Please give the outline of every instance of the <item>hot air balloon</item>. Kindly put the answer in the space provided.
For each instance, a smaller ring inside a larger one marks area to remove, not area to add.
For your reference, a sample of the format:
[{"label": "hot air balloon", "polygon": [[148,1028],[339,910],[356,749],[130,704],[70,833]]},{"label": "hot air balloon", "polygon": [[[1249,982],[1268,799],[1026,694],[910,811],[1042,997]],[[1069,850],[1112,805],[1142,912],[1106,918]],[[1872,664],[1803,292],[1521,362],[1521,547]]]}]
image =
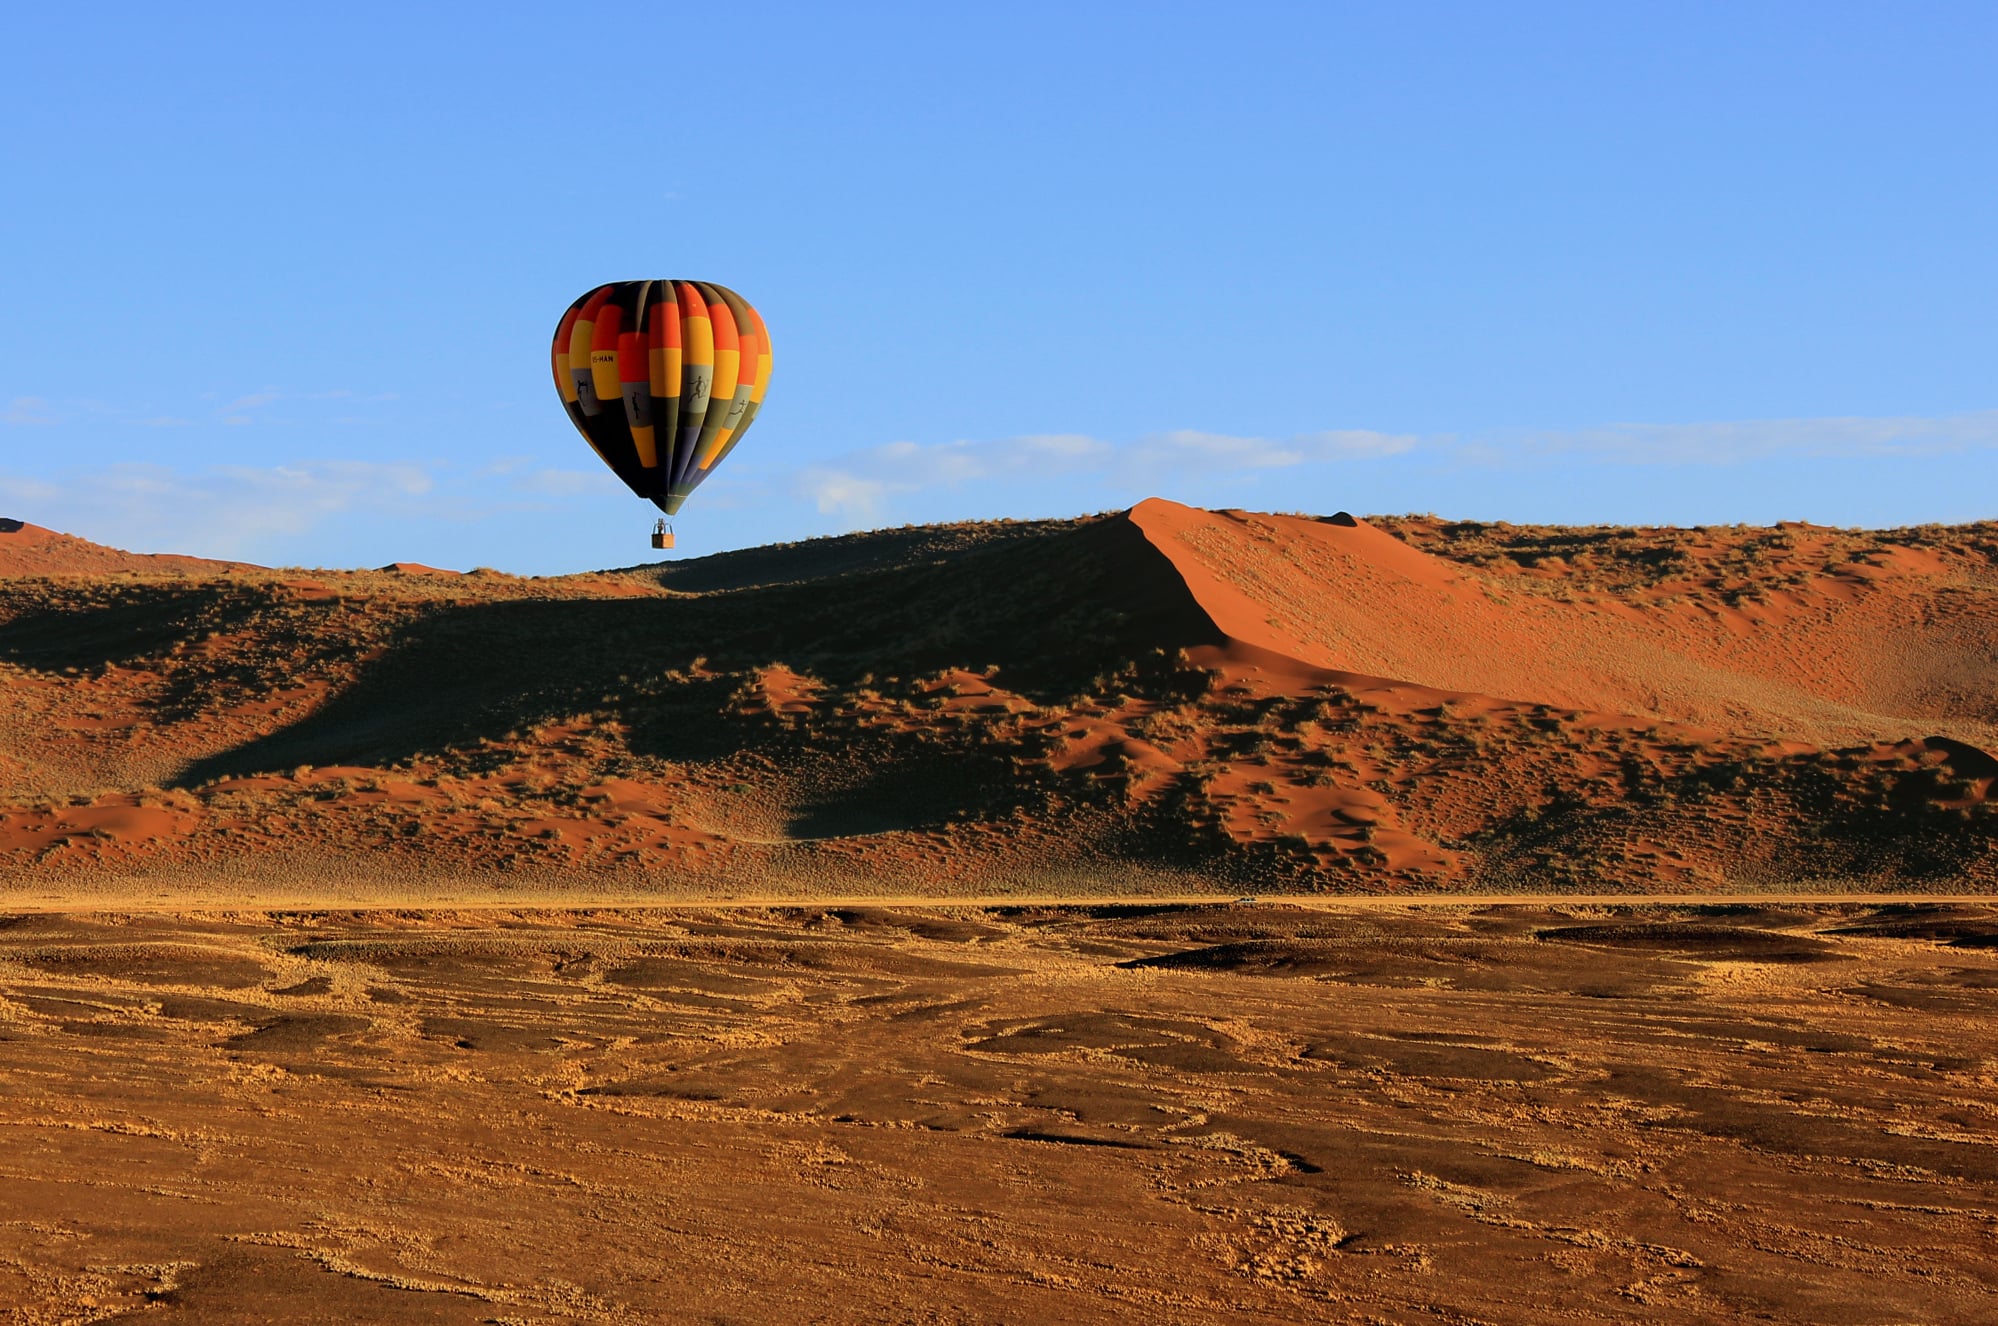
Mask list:
[{"label": "hot air balloon", "polygon": [[[678,280],[612,282],[589,291],[570,306],[557,326],[551,352],[555,383],[571,420],[600,457],[631,490],[671,516],[739,441],[755,418],[767,388],[771,364],[769,337],[759,313],[735,292],[713,283]],[[655,529],[654,546],[672,546],[663,522]]]}]

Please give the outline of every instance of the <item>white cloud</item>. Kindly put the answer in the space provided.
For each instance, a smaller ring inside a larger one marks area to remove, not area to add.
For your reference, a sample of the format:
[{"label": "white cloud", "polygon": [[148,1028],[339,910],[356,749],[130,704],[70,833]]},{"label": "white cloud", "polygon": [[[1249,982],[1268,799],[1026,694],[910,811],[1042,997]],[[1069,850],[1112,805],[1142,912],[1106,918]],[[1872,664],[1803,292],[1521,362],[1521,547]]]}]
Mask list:
[{"label": "white cloud", "polygon": [[[1622,464],[1716,466],[1777,456],[1916,457],[1998,450],[1998,410],[1949,416],[1771,420],[1482,433],[1463,437],[1333,429],[1278,439],[1178,430],[1117,442],[1079,434],[1048,434],[925,445],[901,440],[801,466],[737,465],[700,496],[702,512],[750,511],[778,526],[804,518],[799,506],[850,524],[936,517],[967,502],[988,511],[1108,507],[1159,491],[1193,502],[1292,505],[1327,484],[1360,480],[1355,466],[1414,465],[1390,480],[1405,487],[1440,469],[1473,465],[1540,471]],[[118,464],[63,469],[59,455],[85,455],[88,448],[17,446],[0,471],[0,513],[123,547],[292,563],[365,538],[458,537],[437,532],[479,526],[517,530],[522,519],[624,510],[628,499],[612,475],[589,467],[548,468],[527,454],[446,462],[313,461],[271,466]],[[97,418],[93,403],[21,397],[8,403],[0,421],[24,424]],[[134,412],[109,416],[118,424],[167,426],[181,421]],[[1391,479],[1385,468],[1369,468],[1365,482]],[[196,408],[210,428],[217,415]]]},{"label": "white cloud", "polygon": [[[512,477],[512,490],[536,496],[559,498],[622,491],[622,487],[609,471],[584,471],[545,468]],[[506,473],[494,469],[493,473]]]},{"label": "white cloud", "polygon": [[914,485],[891,485],[884,480],[865,478],[842,470],[824,467],[809,467],[800,473],[797,484],[798,493],[813,502],[819,513],[870,519],[878,517],[890,495],[914,490]]},{"label": "white cloud", "polygon": [[49,502],[60,496],[61,490],[49,483],[29,477],[0,474],[0,500],[23,505],[37,505]]},{"label": "white cloud", "polygon": [[[180,403],[181,411],[161,410],[156,403],[136,404],[77,398],[54,400],[33,396],[15,396],[0,409],[0,426],[125,427],[188,427],[204,421],[234,428],[267,422],[289,425],[346,425],[379,423],[379,419],[352,413],[328,415],[330,409],[380,405],[400,399],[396,392],[362,395],[346,387],[298,394],[275,387],[265,387],[219,404],[219,393],[205,393]],[[267,407],[281,404],[290,408],[274,418]]]},{"label": "white cloud", "polygon": [[29,396],[21,396],[10,399],[4,414],[0,414],[0,420],[11,426],[32,426],[52,424],[60,421],[60,417],[45,399]]},{"label": "white cloud", "polygon": [[1071,470],[1088,466],[1105,458],[1112,449],[1106,444],[1078,434],[1035,435],[992,441],[962,441],[926,446],[910,442],[893,442],[861,455],[890,468],[907,485],[922,487],[1004,477],[1013,474]]},{"label": "white cloud", "polygon": [[1209,483],[1306,467],[1420,455],[1432,460],[1498,467],[1586,462],[1718,466],[1779,456],[1818,457],[1925,456],[1998,448],[1998,410],[1943,416],[1805,418],[1660,424],[1623,423],[1573,430],[1498,430],[1463,437],[1330,429],[1276,440],[1177,429],[1118,444],[1082,435],[1060,434],[925,445],[903,441],[855,452],[798,471],[791,480],[794,495],[812,503],[819,512],[859,522],[878,520],[901,498],[1009,480],[1092,479],[1110,501],[1181,479]]},{"label": "white cloud", "polygon": [[1107,444],[1079,434],[1033,435],[994,441],[958,441],[928,446],[902,440],[854,453],[829,464],[807,467],[796,476],[795,489],[823,514],[837,514],[858,519],[877,519],[891,497],[974,482],[1066,473],[1103,466],[1115,450]]},{"label": "white cloud", "polygon": [[108,544],[140,551],[169,551],[274,564],[298,562],[313,547],[340,542],[344,526],[377,525],[435,531],[440,525],[458,528],[488,520],[513,521],[613,500],[625,490],[608,472],[503,465],[329,460],[268,466],[216,465],[196,469],[129,463],[32,475],[0,469],[0,513]]},{"label": "white cloud", "polygon": [[275,388],[268,387],[258,391],[240,396],[217,409],[217,414],[228,415],[238,414],[273,403],[284,398],[284,393]]},{"label": "white cloud", "polygon": [[124,547],[151,548],[224,557],[251,557],[349,513],[417,512],[434,499],[436,484],[428,469],[414,464],[332,461],[264,468],[220,466],[193,473],[153,465],[123,464],[47,478],[0,475],[0,496],[28,510],[17,513],[38,523]]},{"label": "white cloud", "polygon": [[1140,476],[1163,469],[1273,469],[1309,463],[1384,457],[1411,451],[1418,445],[1417,437],[1360,430],[1337,430],[1298,435],[1286,441],[1178,430],[1143,439],[1123,451],[1121,459]]},{"label": "white cloud", "polygon": [[821,512],[862,520],[877,519],[894,497],[975,483],[1094,474],[1125,488],[1145,488],[1161,476],[1203,472],[1228,473],[1394,455],[1417,447],[1416,437],[1352,430],[1306,434],[1284,441],[1179,430],[1118,444],[1079,434],[1043,434],[988,441],[960,441],[929,445],[903,441],[864,450],[799,472],[794,488]]},{"label": "white cloud", "polygon": [[1998,410],[1934,417],[1826,417],[1670,424],[1614,424],[1590,429],[1518,433],[1490,439],[1463,453],[1474,459],[1496,459],[1512,455],[1535,456],[1579,455],[1629,463],[1722,465],[1786,455],[1828,457],[1900,456],[1932,455],[1998,447]]}]

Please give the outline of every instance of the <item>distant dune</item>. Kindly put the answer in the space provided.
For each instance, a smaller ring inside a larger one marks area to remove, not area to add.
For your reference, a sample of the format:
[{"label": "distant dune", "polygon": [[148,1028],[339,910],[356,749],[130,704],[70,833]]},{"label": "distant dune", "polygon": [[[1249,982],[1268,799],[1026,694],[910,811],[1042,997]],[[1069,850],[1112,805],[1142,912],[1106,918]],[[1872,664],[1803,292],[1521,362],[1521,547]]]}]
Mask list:
[{"label": "distant dune", "polygon": [[384,572],[411,575],[451,576],[461,574],[460,572],[433,567],[420,563],[405,561],[398,561],[379,568]]},{"label": "distant dune", "polygon": [[16,519],[0,517],[0,576],[88,576],[92,575],[196,573],[214,571],[263,569],[248,564],[174,554],[134,554],[57,532]]},{"label": "distant dune", "polygon": [[1998,881],[1998,527],[1583,529],[1202,511],[1155,499],[1117,516],[900,529],[545,580],[414,565],[306,575],[196,559],[131,555],[25,525],[0,536],[0,855],[14,879],[101,890],[169,888],[391,896],[450,887],[664,894],[1206,890],[1671,892],[1776,887],[1984,888]]}]

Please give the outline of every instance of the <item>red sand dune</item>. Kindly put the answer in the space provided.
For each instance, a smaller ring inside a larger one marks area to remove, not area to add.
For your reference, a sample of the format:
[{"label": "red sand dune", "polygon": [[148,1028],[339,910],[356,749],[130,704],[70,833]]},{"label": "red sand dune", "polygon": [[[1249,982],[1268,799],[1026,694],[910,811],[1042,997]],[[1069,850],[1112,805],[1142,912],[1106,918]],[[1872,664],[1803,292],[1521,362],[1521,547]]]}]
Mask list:
[{"label": "red sand dune", "polygon": [[1209,512],[1154,499],[1107,518],[894,530],[544,581],[396,563],[379,570],[211,574],[225,563],[131,556],[25,526],[1,537],[0,667],[0,865],[43,879],[234,878],[418,891],[437,879],[571,888],[958,893],[1046,887],[1056,877],[1115,892],[1139,876],[1223,889],[1696,889],[1802,881],[1998,883],[1998,576],[1998,529],[1572,529]]},{"label": "red sand dune", "polygon": [[1903,548],[1750,602],[1540,594],[1423,551],[1362,521],[1346,525],[1306,517],[1197,510],[1153,498],[1133,509],[1131,518],[1180,573],[1196,600],[1226,636],[1318,667],[1469,693],[1624,715],[1651,715],[1733,731],[1774,732],[1821,742],[1904,737],[1911,728],[1946,730],[1983,743],[1994,739],[1990,696],[1998,693],[1998,612],[1949,591],[1989,583],[1990,569],[1957,568],[1940,556]]},{"label": "red sand dune", "polygon": [[191,573],[257,569],[250,564],[173,554],[138,554],[112,548],[15,519],[0,519],[0,576],[57,576]]}]

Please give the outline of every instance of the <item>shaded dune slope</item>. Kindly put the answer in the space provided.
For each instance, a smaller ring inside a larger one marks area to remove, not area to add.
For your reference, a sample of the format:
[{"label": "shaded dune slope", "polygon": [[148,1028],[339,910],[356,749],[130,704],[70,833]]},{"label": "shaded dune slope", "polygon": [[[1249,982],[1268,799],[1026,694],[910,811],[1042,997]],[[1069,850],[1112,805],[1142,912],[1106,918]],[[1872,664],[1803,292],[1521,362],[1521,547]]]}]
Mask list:
[{"label": "shaded dune slope", "polygon": [[552,580],[359,572],[0,579],[0,859],[33,877],[376,881],[386,891],[437,877],[599,888],[958,892],[1074,881],[1112,892],[1153,876],[1232,889],[1691,889],[1807,882],[1966,887],[1995,883],[1992,653],[1998,604],[1998,535],[1984,525],[1925,531],[1588,531],[1207,512],[1155,500],[1104,518],[890,530]]},{"label": "shaded dune slope", "polygon": [[[671,759],[716,759],[737,749],[742,739],[724,708],[743,680],[771,668],[805,668],[820,684],[858,688],[885,668],[918,675],[968,666],[1003,671],[1015,691],[1034,700],[1052,700],[1145,654],[1221,640],[1197,604],[1165,571],[1153,549],[1127,521],[1041,527],[1031,536],[959,540],[950,557],[908,556],[902,538],[840,541],[872,555],[817,560],[809,548],[751,563],[739,553],[638,572],[671,585],[692,582],[726,587],[681,598],[530,600],[462,604],[407,624],[383,658],[347,689],[299,724],[191,764],[184,782],[298,764],[398,763],[435,751],[486,740],[524,724],[611,703],[635,751]],[[659,673],[682,682],[660,691],[647,685]]]}]

